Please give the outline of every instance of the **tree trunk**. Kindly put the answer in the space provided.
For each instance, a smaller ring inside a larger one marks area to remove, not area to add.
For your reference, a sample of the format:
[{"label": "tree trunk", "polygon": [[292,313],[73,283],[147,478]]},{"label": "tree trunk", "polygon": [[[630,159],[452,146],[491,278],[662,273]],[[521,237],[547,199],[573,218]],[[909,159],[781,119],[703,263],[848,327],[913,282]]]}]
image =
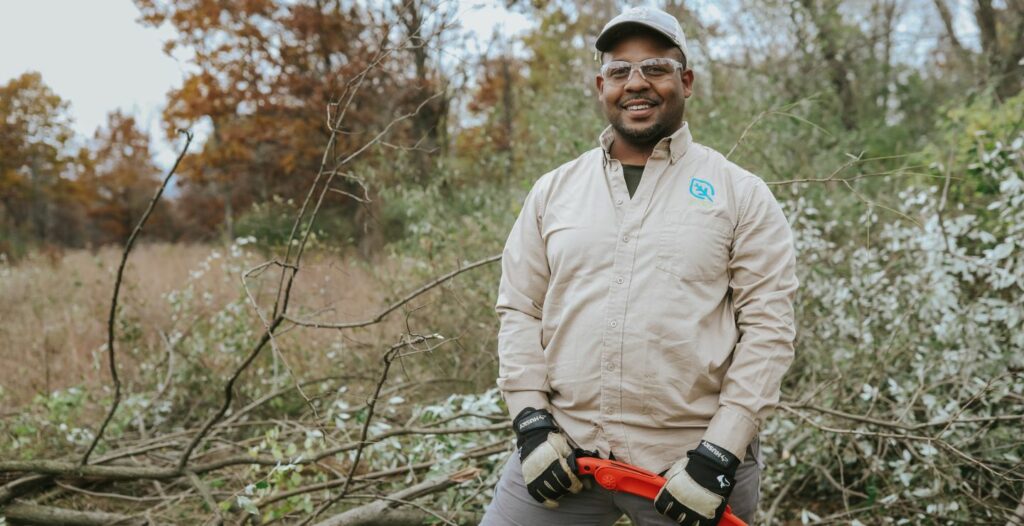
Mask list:
[{"label": "tree trunk", "polygon": [[825,3],[826,12],[820,12],[814,0],[801,0],[802,5],[809,14],[816,29],[816,40],[821,49],[822,56],[828,68],[830,79],[840,103],[840,119],[845,129],[850,130],[856,129],[858,124],[856,100],[849,74],[849,69],[839,44],[836,38],[837,31],[841,25],[841,20],[836,3]]},{"label": "tree trunk", "polygon": [[954,29],[952,14],[945,0],[934,0],[934,3],[945,28],[948,37],[953,48],[961,60],[969,61],[969,54],[963,46]]},{"label": "tree trunk", "polygon": [[513,105],[514,105],[513,94],[511,68],[510,64],[511,58],[511,49],[502,60],[502,72],[503,80],[502,103],[503,108],[502,117],[502,122],[506,145],[505,143],[507,158],[504,173],[506,183],[511,179],[514,168]]}]

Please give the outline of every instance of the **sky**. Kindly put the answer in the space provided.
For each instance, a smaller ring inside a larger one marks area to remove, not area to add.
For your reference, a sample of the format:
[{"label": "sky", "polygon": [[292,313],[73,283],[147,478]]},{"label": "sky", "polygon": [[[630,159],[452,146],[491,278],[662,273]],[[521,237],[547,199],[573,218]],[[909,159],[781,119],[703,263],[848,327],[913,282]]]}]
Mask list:
[{"label": "sky", "polygon": [[[136,21],[140,13],[130,0],[0,0],[0,85],[28,71],[38,71],[46,84],[69,103],[74,129],[80,137],[92,137],[97,129],[105,124],[107,114],[117,109],[136,117],[142,128],[150,132],[158,165],[169,168],[175,156],[175,146],[165,139],[160,120],[167,92],[181,83],[188,68],[187,55],[167,56],[162,50],[163,42],[174,35],[173,29],[144,27]],[[490,37],[496,28],[504,34],[514,34],[529,29],[530,23],[524,16],[507,12],[497,0],[459,1],[459,19],[464,28],[484,38]]]},{"label": "sky", "polygon": [[[162,138],[159,122],[160,114],[167,91],[182,81],[184,65],[163,53],[162,42],[171,35],[171,31],[146,28],[135,22],[139,13],[130,0],[7,0],[0,3],[0,84],[29,71],[40,71],[45,83],[64,99],[70,101],[74,129],[80,136],[92,137],[98,127],[105,123],[107,113],[119,108],[137,118],[143,128]],[[154,146],[170,146],[158,140]],[[159,155],[161,164],[165,164],[164,155]]]}]

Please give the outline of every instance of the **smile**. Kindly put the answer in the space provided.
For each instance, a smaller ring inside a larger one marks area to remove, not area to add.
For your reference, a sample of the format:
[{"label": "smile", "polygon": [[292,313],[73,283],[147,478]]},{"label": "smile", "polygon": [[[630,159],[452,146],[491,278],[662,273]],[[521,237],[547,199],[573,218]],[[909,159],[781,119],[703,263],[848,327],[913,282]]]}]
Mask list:
[{"label": "smile", "polygon": [[635,99],[623,104],[623,108],[626,109],[626,115],[635,118],[641,119],[649,117],[654,113],[653,109],[656,104],[650,100],[640,99]]}]

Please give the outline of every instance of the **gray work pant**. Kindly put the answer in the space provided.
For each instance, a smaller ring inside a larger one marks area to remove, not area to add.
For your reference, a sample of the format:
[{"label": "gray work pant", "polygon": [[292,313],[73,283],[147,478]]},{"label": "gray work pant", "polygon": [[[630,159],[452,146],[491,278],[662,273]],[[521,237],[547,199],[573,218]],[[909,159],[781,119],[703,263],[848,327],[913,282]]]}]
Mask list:
[{"label": "gray work pant", "polygon": [[[625,513],[635,526],[652,526],[671,525],[676,523],[657,512],[652,501],[638,496],[610,491],[601,487],[595,483],[587,484],[580,493],[567,495],[558,500],[558,508],[550,509],[537,502],[528,494],[521,470],[520,460],[514,452],[507,461],[495,490],[494,498],[487,508],[481,526],[611,526]],[[729,503],[734,514],[752,526],[760,493],[760,447],[756,438],[748,448],[745,460],[738,469],[736,486],[730,497]]]}]

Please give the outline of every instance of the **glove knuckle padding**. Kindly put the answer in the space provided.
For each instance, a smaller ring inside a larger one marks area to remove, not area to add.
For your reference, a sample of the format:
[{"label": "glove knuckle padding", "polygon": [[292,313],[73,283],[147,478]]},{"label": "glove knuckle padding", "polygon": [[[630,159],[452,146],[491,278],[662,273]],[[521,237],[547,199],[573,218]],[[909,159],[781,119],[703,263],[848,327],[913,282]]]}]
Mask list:
[{"label": "glove knuckle padding", "polygon": [[571,454],[571,450],[564,436],[558,433],[550,433],[545,441],[535,448],[522,462],[522,470],[529,492],[535,499],[549,507],[557,507],[555,500],[567,493],[578,493],[582,488],[582,483],[569,467],[566,457]]},{"label": "glove knuckle padding", "polygon": [[680,504],[692,510],[704,518],[714,518],[717,510],[721,505],[724,498],[699,485],[685,470],[686,458],[677,462],[667,474],[668,479],[659,496],[659,501],[662,494],[666,492]]},{"label": "glove knuckle padding", "polygon": [[522,462],[522,470],[525,481],[530,481],[534,480],[541,476],[549,467],[552,463],[557,461],[558,455],[556,451],[551,447],[549,443],[545,442],[540,445],[529,454]]}]

